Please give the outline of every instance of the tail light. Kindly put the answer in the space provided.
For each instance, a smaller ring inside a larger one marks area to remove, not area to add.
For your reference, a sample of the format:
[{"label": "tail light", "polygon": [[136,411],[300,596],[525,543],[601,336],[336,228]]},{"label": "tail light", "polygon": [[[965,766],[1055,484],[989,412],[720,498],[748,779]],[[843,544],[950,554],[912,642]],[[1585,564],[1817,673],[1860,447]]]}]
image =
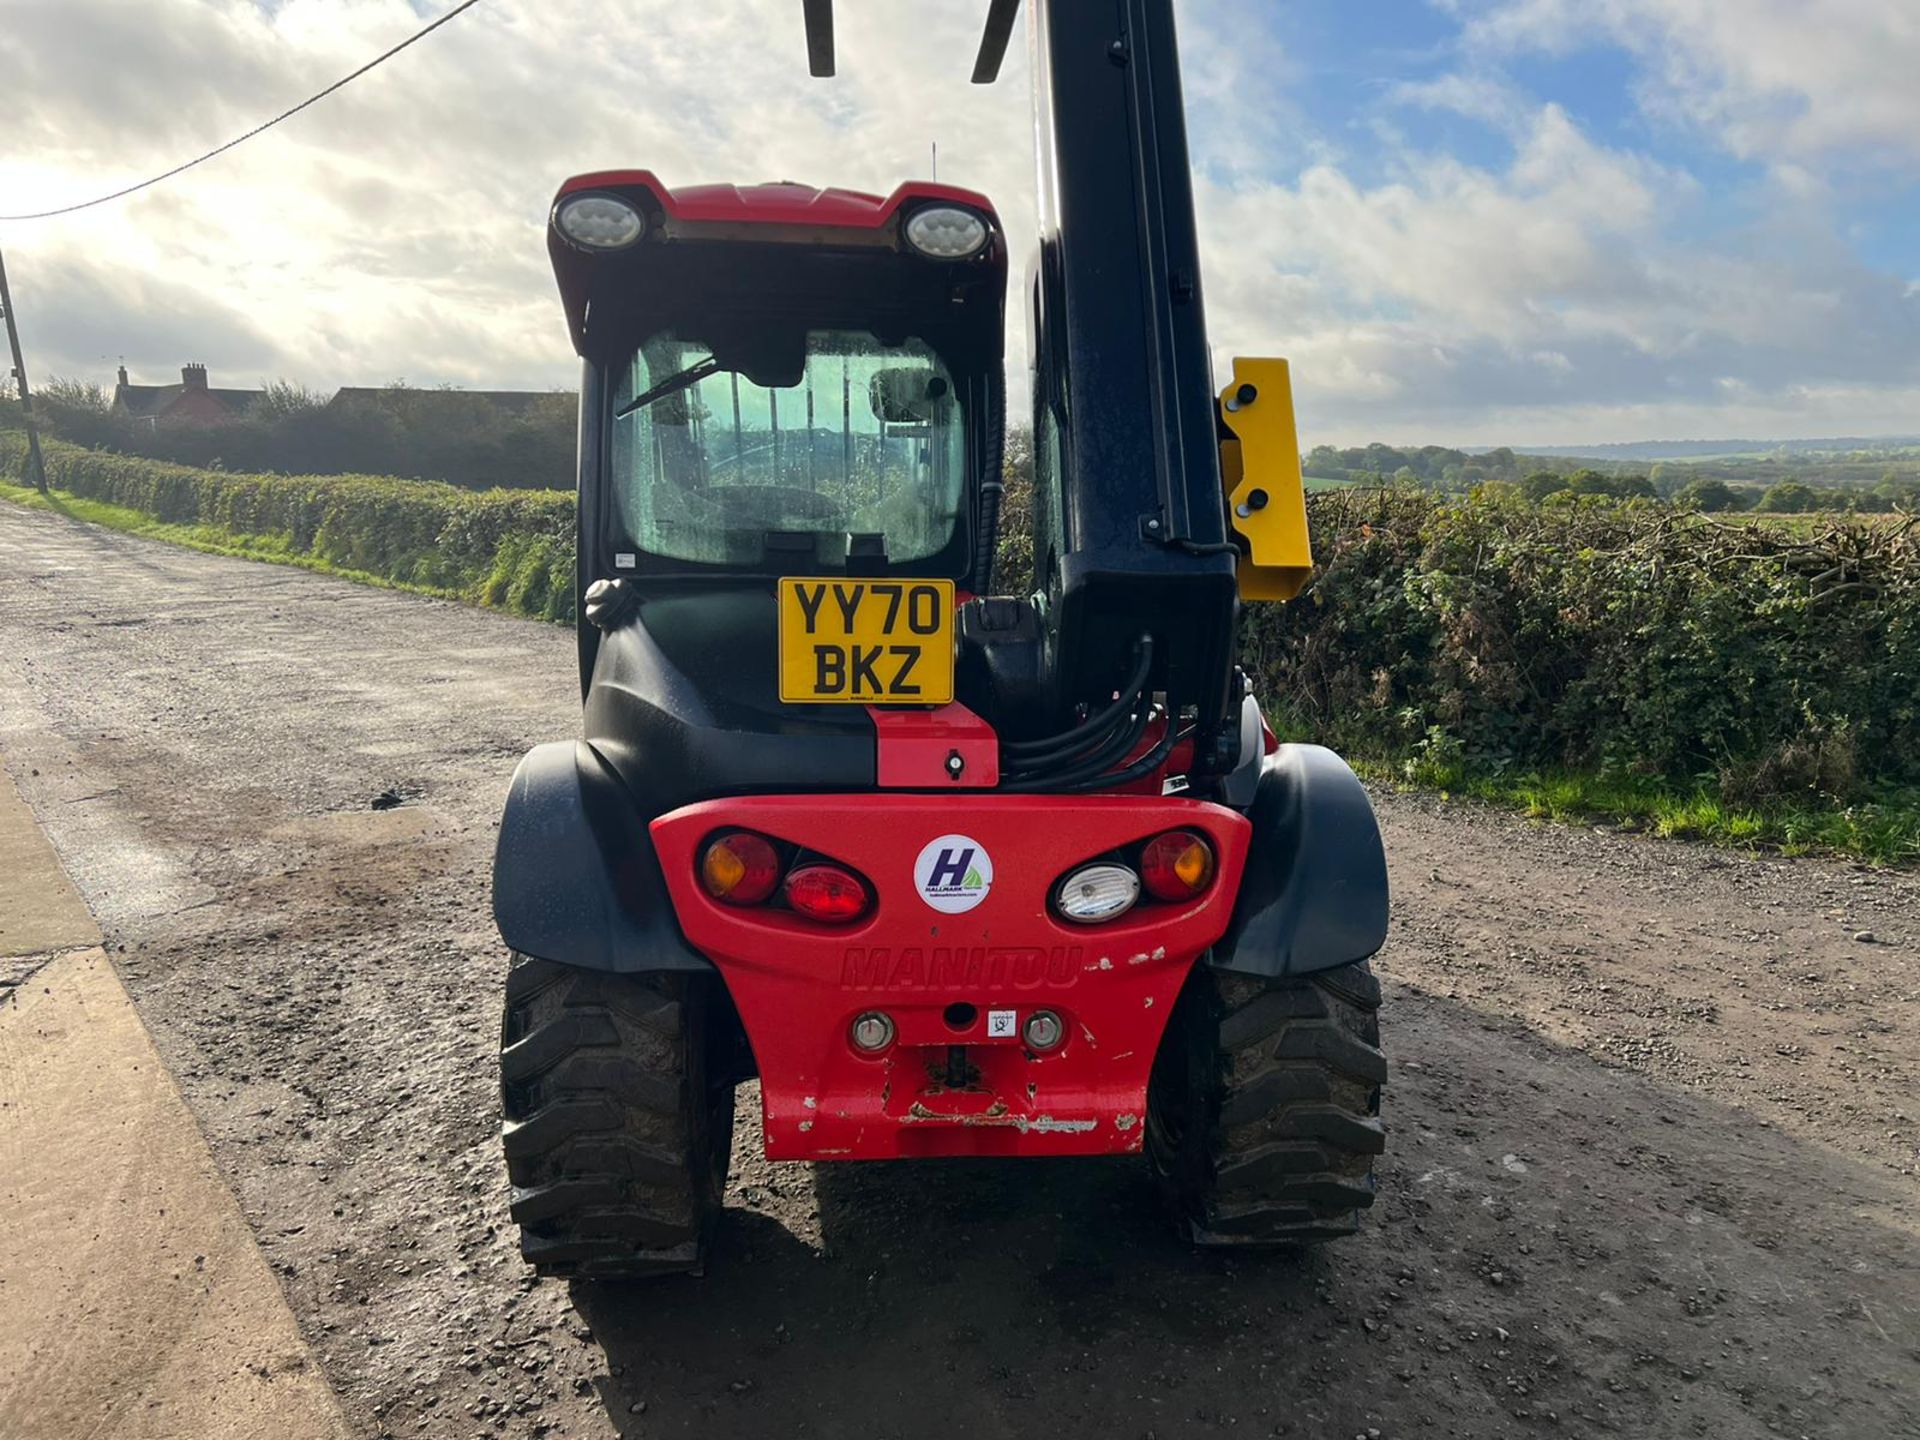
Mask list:
[{"label": "tail light", "polygon": [[864,916],[871,907],[872,899],[866,883],[851,872],[837,865],[825,863],[808,863],[793,870],[784,881],[786,901],[796,913],[817,921],[832,924],[850,923]]},{"label": "tail light", "polygon": [[1063,878],[1056,887],[1054,903],[1063,918],[1082,924],[1095,924],[1114,919],[1131,909],[1139,897],[1141,885],[1134,871],[1121,863],[1101,862],[1080,867]]},{"label": "tail light", "polygon": [[1140,879],[1148,893],[1162,901],[1181,901],[1193,898],[1204,892],[1212,882],[1216,867],[1214,851],[1203,837],[1191,831],[1179,830],[1158,835],[1143,847],[1140,858]]},{"label": "tail light", "polygon": [[732,831],[718,836],[709,842],[702,856],[700,871],[703,887],[716,899],[732,905],[756,905],[764,902],[774,894],[781,877],[781,862],[774,844],[763,836],[745,831]]}]

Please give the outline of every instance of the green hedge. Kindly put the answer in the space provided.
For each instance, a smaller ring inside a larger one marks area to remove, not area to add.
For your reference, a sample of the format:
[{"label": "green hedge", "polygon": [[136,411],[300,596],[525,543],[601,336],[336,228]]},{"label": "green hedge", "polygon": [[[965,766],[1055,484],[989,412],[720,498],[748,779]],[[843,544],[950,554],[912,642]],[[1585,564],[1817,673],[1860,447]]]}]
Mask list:
[{"label": "green hedge", "polygon": [[[1726,800],[1745,805],[1781,798],[1830,802],[1920,782],[1920,523],[1906,518],[1730,522],[1658,506],[1590,501],[1544,505],[1396,489],[1317,492],[1309,498],[1318,568],[1305,596],[1291,604],[1249,606],[1242,655],[1270,709],[1286,727],[1362,757],[1423,760],[1485,776],[1566,770],[1717,785]],[[374,477],[278,477],[208,471],[51,442],[45,452],[56,489],[135,510],[164,522],[274,538],[297,557],[534,616],[572,619],[574,497],[561,492],[466,491],[439,484]],[[1000,588],[1019,587],[1032,569],[1018,484],[1002,540]],[[21,474],[24,439],[0,431],[0,474]]]},{"label": "green hedge", "polygon": [[[547,619],[572,620],[574,606],[574,496],[561,491],[470,491],[436,483],[367,476],[292,477],[212,471],[48,441],[43,446],[49,483],[57,490],[137,511],[165,523],[276,539],[292,554],[333,567]],[[0,474],[18,476],[24,473],[25,442],[18,433],[0,433]]]},{"label": "green hedge", "polygon": [[1318,569],[1304,598],[1288,606],[1251,606],[1242,651],[1265,696],[1295,727],[1362,755],[1430,758],[1479,774],[1563,769],[1716,784],[1728,802],[1753,805],[1777,798],[1844,800],[1876,788],[1920,785],[1920,532],[1911,518],[1736,523],[1660,507],[1587,501],[1543,507],[1398,489],[1318,493],[1309,501]]}]

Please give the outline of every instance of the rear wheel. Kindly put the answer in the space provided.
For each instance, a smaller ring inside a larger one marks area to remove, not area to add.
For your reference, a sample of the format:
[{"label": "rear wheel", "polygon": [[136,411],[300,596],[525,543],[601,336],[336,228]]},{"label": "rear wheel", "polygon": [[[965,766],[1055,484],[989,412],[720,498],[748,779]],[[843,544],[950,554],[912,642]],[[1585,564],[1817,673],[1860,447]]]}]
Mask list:
[{"label": "rear wheel", "polygon": [[1385,1130],[1377,1114],[1387,1070],[1378,1030],[1379,985],[1365,962],[1309,976],[1270,981],[1212,970],[1197,964],[1175,1008],[1156,1060],[1149,1091],[1146,1147],[1158,1184],[1180,1227],[1196,1243],[1210,1245],[1270,1244],[1319,1240],[1351,1234],[1376,1193],[1372,1159],[1384,1150]]},{"label": "rear wheel", "polygon": [[543,1275],[637,1277],[700,1269],[721,1206],[733,1127],[733,1076],[714,1054],[725,1042],[726,997],[717,979],[699,974],[614,975],[515,956],[508,978],[501,1056],[504,1145],[523,1255]]}]

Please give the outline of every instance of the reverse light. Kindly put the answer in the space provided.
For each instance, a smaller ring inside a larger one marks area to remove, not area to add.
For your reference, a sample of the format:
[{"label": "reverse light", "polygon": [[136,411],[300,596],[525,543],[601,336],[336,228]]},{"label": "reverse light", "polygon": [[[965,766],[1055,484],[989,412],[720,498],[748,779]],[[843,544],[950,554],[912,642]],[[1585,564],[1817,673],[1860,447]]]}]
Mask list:
[{"label": "reverse light", "polygon": [[1121,864],[1104,862],[1084,866],[1070,873],[1060,881],[1054,897],[1056,907],[1064,918],[1077,923],[1092,924],[1114,919],[1130,910],[1140,895],[1140,880],[1131,869]]},{"label": "reverse light", "polygon": [[872,898],[865,883],[851,872],[837,865],[822,863],[810,863],[797,868],[788,875],[785,882],[785,898],[794,911],[810,919],[830,924],[847,924],[867,914]]},{"label": "reverse light", "polygon": [[573,196],[561,202],[555,213],[555,224],[563,236],[578,247],[595,251],[612,251],[627,248],[643,237],[646,227],[645,218],[635,207],[614,196],[590,193]]},{"label": "reverse light", "polygon": [[956,260],[970,258],[986,246],[990,234],[986,220],[975,211],[955,206],[935,205],[921,208],[911,215],[905,224],[905,236],[909,244],[922,255],[933,259]]},{"label": "reverse light", "polygon": [[1142,848],[1140,873],[1142,882],[1150,896],[1165,901],[1181,901],[1191,899],[1205,891],[1212,881],[1215,871],[1215,858],[1212,848],[1203,837],[1192,831],[1169,831],[1152,839]]},{"label": "reverse light", "polygon": [[779,856],[772,842],[762,836],[746,831],[732,831],[718,836],[708,843],[702,855],[700,873],[703,886],[713,898],[732,905],[758,905],[770,898],[779,884],[781,869]]}]

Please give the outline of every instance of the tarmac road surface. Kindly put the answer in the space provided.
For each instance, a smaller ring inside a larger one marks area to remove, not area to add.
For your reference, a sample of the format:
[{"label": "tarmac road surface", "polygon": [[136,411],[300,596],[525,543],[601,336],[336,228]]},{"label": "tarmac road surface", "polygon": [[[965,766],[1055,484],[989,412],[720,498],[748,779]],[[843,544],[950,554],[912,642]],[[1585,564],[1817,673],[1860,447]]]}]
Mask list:
[{"label": "tarmac road surface", "polygon": [[1380,797],[1396,888],[1394,934],[1376,964],[1386,983],[1390,1145],[1372,1218],[1358,1239],[1302,1256],[1195,1256],[1165,1233],[1137,1163],[944,1163],[824,1167],[767,1164],[743,1123],[719,1255],[706,1277],[632,1289],[531,1281],[507,1221],[494,1072],[503,957],[487,915],[489,852],[507,777],[525,748],[578,730],[571,637],[562,630],[280,568],[200,555],[0,505],[0,755],[93,911],[117,966],[351,1421],[369,1436],[1036,1436],[1920,1436],[1920,882],[1836,863],[1753,858],[1622,835],[1548,827],[1420,797]]}]

